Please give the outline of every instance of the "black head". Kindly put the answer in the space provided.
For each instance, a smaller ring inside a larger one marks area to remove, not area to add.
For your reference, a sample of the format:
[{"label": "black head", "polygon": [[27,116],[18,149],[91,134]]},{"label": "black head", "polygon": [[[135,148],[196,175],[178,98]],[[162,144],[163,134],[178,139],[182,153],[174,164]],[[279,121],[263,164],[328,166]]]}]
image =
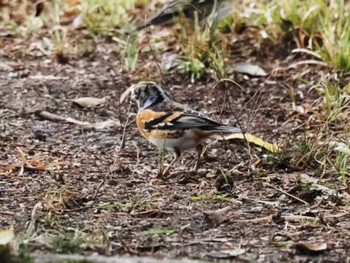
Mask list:
[{"label": "black head", "polygon": [[139,110],[148,108],[164,101],[172,100],[171,99],[172,97],[170,93],[165,90],[162,86],[154,82],[141,82],[133,86],[133,97],[137,102]]}]

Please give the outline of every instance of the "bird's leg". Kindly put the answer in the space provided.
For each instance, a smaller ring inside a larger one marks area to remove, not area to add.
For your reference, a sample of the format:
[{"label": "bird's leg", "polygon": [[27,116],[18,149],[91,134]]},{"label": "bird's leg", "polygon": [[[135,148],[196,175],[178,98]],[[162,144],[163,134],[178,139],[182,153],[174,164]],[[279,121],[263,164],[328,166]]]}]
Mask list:
[{"label": "bird's leg", "polygon": [[164,149],[159,149],[159,167],[158,176],[162,176],[163,174],[164,166],[165,156],[166,154]]},{"label": "bird's leg", "polygon": [[180,156],[180,152],[179,150],[175,148],[173,152],[174,156],[173,160],[171,162],[168,166],[162,173],[162,175],[163,177],[167,175],[168,174],[170,169],[179,158]]},{"label": "bird's leg", "polygon": [[194,169],[194,170],[196,173],[199,167],[203,151],[204,148],[202,144],[200,144],[196,146],[197,155],[197,159]]}]

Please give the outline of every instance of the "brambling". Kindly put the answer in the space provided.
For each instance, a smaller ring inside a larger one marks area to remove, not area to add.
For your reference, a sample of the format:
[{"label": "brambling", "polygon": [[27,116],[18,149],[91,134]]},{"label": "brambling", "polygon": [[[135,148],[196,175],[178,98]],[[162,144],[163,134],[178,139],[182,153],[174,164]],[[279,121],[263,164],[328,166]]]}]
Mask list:
[{"label": "brambling", "polygon": [[179,158],[182,152],[196,147],[198,155],[195,170],[197,170],[199,165],[202,148],[201,142],[210,136],[228,133],[241,133],[240,129],[222,124],[209,118],[205,115],[186,106],[176,102],[172,98],[171,94],[165,90],[162,86],[154,82],[141,82],[127,89],[121,96],[121,103],[131,92],[133,99],[137,101],[138,110],[136,121],[138,129],[145,138],[160,149],[172,152],[175,157],[163,173],[161,170],[162,175],[166,175],[171,167]]},{"label": "brambling", "polygon": [[136,30],[140,30],[149,26],[153,24],[154,25],[162,24],[170,21],[174,16],[178,16],[179,14],[183,14],[189,18],[194,18],[194,13],[197,12],[200,19],[207,17],[211,12],[216,1],[220,2],[223,0],[171,0],[173,1],[168,1],[162,9],[156,14],[148,19],[142,24],[136,27]]}]

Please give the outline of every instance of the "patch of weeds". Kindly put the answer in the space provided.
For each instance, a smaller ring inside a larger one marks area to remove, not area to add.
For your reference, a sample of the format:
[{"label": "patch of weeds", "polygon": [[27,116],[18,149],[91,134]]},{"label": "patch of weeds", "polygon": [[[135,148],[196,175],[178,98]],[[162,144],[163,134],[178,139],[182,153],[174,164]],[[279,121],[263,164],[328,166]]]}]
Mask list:
[{"label": "patch of weeds", "polygon": [[350,124],[350,116],[349,118],[350,106],[349,85],[341,87],[337,84],[327,82],[316,88],[321,96],[317,102],[316,100],[316,105],[320,105],[319,113],[315,114],[308,122],[306,126],[314,128],[307,130],[301,138],[300,137],[296,144],[298,148],[297,153],[291,162],[294,162],[297,166],[304,167],[308,166],[314,169],[320,170],[321,179],[326,173],[329,175],[340,175],[342,182],[346,185],[350,176],[350,167],[349,163],[350,157],[350,142],[348,137]]},{"label": "patch of weeds", "polygon": [[193,196],[191,197],[191,201],[195,201],[212,200],[224,202],[232,202],[233,199],[224,194],[225,195],[221,195],[221,193],[216,193],[218,194],[211,194],[205,195]]},{"label": "patch of weeds", "polygon": [[323,84],[315,88],[318,93],[322,96],[320,100],[321,100],[322,105],[325,116],[324,116],[327,121],[342,121],[347,116],[340,116],[350,109],[350,84],[345,85],[347,86],[341,87],[338,85],[331,82],[324,82]]},{"label": "patch of weeds", "polygon": [[64,186],[60,188],[60,189],[52,191],[47,192],[43,198],[42,202],[44,206],[48,211],[57,212],[62,212],[68,206],[72,206],[76,205],[76,201],[74,199],[77,193],[73,192],[72,192],[65,186]]},{"label": "patch of weeds", "polygon": [[[294,40],[299,47],[305,47],[312,43],[312,39],[318,36],[319,28],[317,22],[317,18],[322,9],[325,4],[318,0],[309,0],[305,1],[291,0],[272,0],[274,1],[256,3],[256,7],[255,12],[249,11],[243,11],[248,18],[247,20],[263,29],[272,40],[280,40],[282,37],[286,39]],[[252,10],[249,7],[245,9]]]},{"label": "patch of weeds", "polygon": [[281,153],[267,153],[266,157],[266,163],[280,169],[289,170],[297,170],[309,168],[318,171],[320,179],[327,174],[327,176],[338,176],[345,186],[350,178],[350,141],[348,137],[350,124],[350,95],[350,85],[348,84],[342,87],[334,82],[324,82],[323,84],[313,88],[319,93],[320,97],[314,104],[317,109],[316,113],[305,123],[305,132],[300,136],[289,140],[288,145]]},{"label": "patch of weeds", "polygon": [[69,56],[68,52],[70,49],[71,45],[68,40],[67,33],[66,29],[62,27],[58,26],[55,26],[51,32],[51,38],[55,55],[56,58],[58,62],[62,64],[66,64],[69,60]]},{"label": "patch of weeds", "polygon": [[213,13],[207,18],[204,26],[200,25],[197,12],[195,15],[193,32],[189,32],[189,29],[185,26],[181,27],[180,38],[181,43],[180,47],[182,55],[177,62],[177,70],[183,74],[189,73],[192,81],[201,77],[205,73],[215,74],[218,79],[226,76],[224,48],[226,44],[227,40],[225,37],[220,37],[217,31],[218,25],[218,21],[215,17],[215,12],[211,12]]},{"label": "patch of weeds", "polygon": [[342,0],[331,0],[328,5],[325,6],[323,12],[319,17],[319,21],[320,33],[322,37],[322,44],[317,48],[321,55],[323,60],[334,68],[341,71],[348,72],[350,69],[350,48],[349,50],[350,42],[350,6],[348,1]]},{"label": "patch of weeds", "polygon": [[95,49],[95,45],[93,41],[94,40],[85,40],[85,41],[81,43],[78,47],[78,56],[81,57],[87,56],[92,53]]},{"label": "patch of weeds", "polygon": [[74,253],[78,252],[85,239],[84,238],[80,232],[76,231],[74,233],[70,232],[64,233],[64,234],[54,238],[53,240],[53,244],[52,244],[55,251],[62,253]]},{"label": "patch of weeds", "polygon": [[225,171],[225,170],[221,168],[220,171],[220,173],[215,183],[216,188],[218,192],[226,192],[228,193],[232,191],[234,186],[234,182],[232,176]]},{"label": "patch of weeds", "polygon": [[101,211],[102,210],[107,210],[116,208],[117,210],[122,211],[129,212],[133,207],[134,206],[130,203],[124,203],[126,204],[120,203],[106,203],[98,206],[94,211],[94,213],[97,213]]},{"label": "patch of weeds", "polygon": [[128,37],[127,42],[125,56],[125,66],[127,70],[133,70],[136,68],[139,52],[138,42],[137,37],[135,33],[130,33]]},{"label": "patch of weeds", "polygon": [[280,152],[268,152],[265,154],[264,155],[264,165],[266,165],[269,167],[280,169],[287,170],[291,169],[290,165],[292,156],[292,152],[290,152],[290,150],[288,150],[288,151],[285,149]]},{"label": "patch of weeds", "polygon": [[113,35],[117,29],[129,25],[130,20],[127,14],[127,11],[134,8],[136,0],[88,0],[82,2],[82,11],[81,13],[83,18],[84,24],[93,34],[108,35]]},{"label": "patch of weeds", "polygon": [[37,14],[36,9],[37,5],[30,1],[6,1],[1,8],[0,22],[2,22],[6,29],[16,33],[22,37],[26,38],[36,33],[39,29],[43,27],[44,21],[41,16]]},{"label": "patch of weeds", "polygon": [[242,11],[248,23],[259,26],[272,40],[278,41],[282,38],[285,40],[296,42],[298,48],[307,48],[317,51],[320,55],[323,61],[337,70],[345,72],[350,71],[350,52],[349,48],[350,42],[350,6],[348,2],[344,0],[332,0],[327,2],[318,0],[308,0],[304,1],[294,0],[275,0],[267,2],[255,3],[256,9],[252,12],[252,8],[248,7]]}]

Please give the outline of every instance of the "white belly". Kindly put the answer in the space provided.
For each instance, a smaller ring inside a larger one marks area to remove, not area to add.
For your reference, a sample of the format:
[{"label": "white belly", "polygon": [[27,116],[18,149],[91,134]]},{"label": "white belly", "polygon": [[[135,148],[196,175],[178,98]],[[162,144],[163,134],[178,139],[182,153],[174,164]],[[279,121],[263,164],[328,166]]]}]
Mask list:
[{"label": "white belly", "polygon": [[196,147],[201,141],[199,137],[192,131],[188,130],[183,136],[179,138],[169,139],[149,139],[149,141],[158,147],[162,149],[170,150],[174,150],[174,148],[179,149],[177,150],[182,151],[190,149]]}]

